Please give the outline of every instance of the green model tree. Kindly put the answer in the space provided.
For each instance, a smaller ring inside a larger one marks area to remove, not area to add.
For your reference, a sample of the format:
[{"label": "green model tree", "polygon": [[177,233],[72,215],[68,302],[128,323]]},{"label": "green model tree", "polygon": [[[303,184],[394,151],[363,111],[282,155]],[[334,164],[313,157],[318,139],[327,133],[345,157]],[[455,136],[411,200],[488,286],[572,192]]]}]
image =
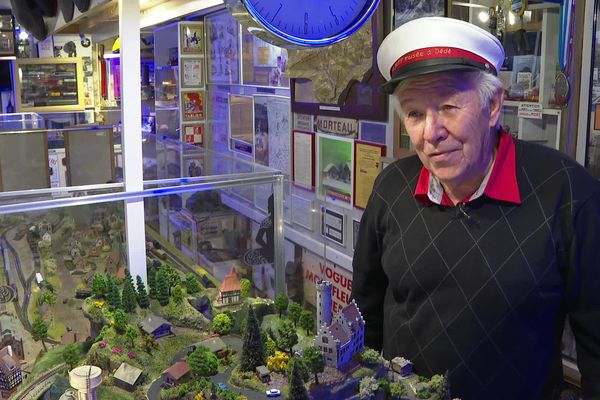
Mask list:
[{"label": "green model tree", "polygon": [[306,330],[307,335],[309,335],[312,331],[315,325],[313,313],[311,311],[307,310],[303,310],[300,316],[300,318],[299,323],[301,328]]},{"label": "green model tree", "polygon": [[32,332],[31,330],[32,338],[36,341],[41,341],[45,352],[47,350],[45,343],[45,339],[48,337],[48,325],[40,318],[36,318],[32,325]]},{"label": "green model tree", "polygon": [[158,295],[157,286],[157,273],[155,268],[151,266],[147,268],[147,275],[149,291],[149,297],[152,299],[157,299]]},{"label": "green model tree", "polygon": [[315,384],[319,384],[318,379],[318,373],[323,372],[325,367],[324,358],[322,351],[316,346],[309,346],[303,350],[303,354],[302,357],[304,361],[309,369],[314,375],[315,380]]},{"label": "green model tree", "polygon": [[431,400],[447,400],[451,399],[450,384],[449,376],[448,375],[448,371],[446,371],[445,375],[435,375],[431,378],[429,383],[431,388],[432,393]]},{"label": "green model tree", "polygon": [[289,301],[287,296],[285,293],[281,292],[276,295],[274,302],[276,310],[279,312],[279,318],[281,318],[283,312],[287,310]]},{"label": "green model tree", "polygon": [[164,263],[159,272],[163,272],[167,278],[167,282],[168,282],[170,288],[174,287],[176,285],[181,283],[181,280],[177,271],[172,265],[168,263]]},{"label": "green model tree", "polygon": [[265,359],[274,355],[277,349],[275,341],[272,339],[266,331],[262,330],[261,333],[263,344]]},{"label": "green model tree", "polygon": [[295,364],[298,364],[298,369],[300,370],[300,374],[302,379],[306,384],[310,378],[310,371],[308,367],[302,358],[297,356],[294,356],[289,359],[287,367],[287,371],[288,381],[291,381],[292,379],[293,368],[295,367]]},{"label": "green model tree", "polygon": [[158,347],[158,344],[154,338],[152,334],[143,333],[142,338],[142,344],[145,351],[147,353],[150,355],[152,354],[152,351]]},{"label": "green model tree", "polygon": [[252,288],[252,284],[250,280],[245,278],[241,278],[243,279],[240,279],[240,293],[241,297],[247,298],[249,296],[251,288]]},{"label": "green model tree", "polygon": [[107,292],[107,283],[105,278],[103,274],[97,271],[93,276],[92,281],[92,294],[97,298],[104,298]]},{"label": "green model tree", "polygon": [[183,288],[178,284],[173,287],[172,291],[171,296],[174,302],[179,306],[183,303],[184,297],[184,295]]},{"label": "green model tree", "polygon": [[122,306],[125,311],[131,313],[135,311],[137,305],[136,292],[132,283],[130,279],[125,279],[122,292]]},{"label": "green model tree", "polygon": [[244,330],[242,352],[240,366],[241,371],[246,372],[254,372],[255,368],[261,365],[264,365],[265,360],[263,342],[257,318],[253,309],[252,305],[249,305],[245,332]]},{"label": "green model tree", "polygon": [[214,317],[213,322],[213,331],[220,335],[224,335],[229,333],[233,327],[233,323],[232,319],[228,314],[224,313],[219,313]]},{"label": "green model tree", "polygon": [[291,321],[285,320],[281,320],[278,327],[278,344],[279,348],[283,350],[287,350],[291,356],[293,353],[293,348],[298,342],[298,336],[296,330]]},{"label": "green model tree", "polygon": [[302,311],[302,307],[298,303],[291,301],[288,307],[288,317],[293,323],[295,328],[297,325],[301,316]]},{"label": "green model tree", "polygon": [[292,375],[289,387],[289,400],[309,400],[310,398],[307,391],[302,378],[298,363],[294,363],[294,366],[292,370]]},{"label": "green model tree", "polygon": [[135,326],[131,325],[127,325],[127,327],[125,333],[125,337],[128,342],[129,342],[130,346],[130,347],[134,348],[135,346],[135,340],[139,335],[139,329]]},{"label": "green model tree", "polygon": [[375,377],[370,376],[366,376],[361,379],[359,386],[359,397],[361,400],[374,399],[375,395],[379,388],[379,385]]},{"label": "green model tree", "polygon": [[402,399],[408,395],[407,391],[404,385],[400,382],[391,382],[389,386],[390,396],[394,399]]},{"label": "green model tree", "polygon": [[123,334],[125,331],[129,322],[129,320],[128,316],[124,310],[120,308],[113,313],[115,331],[119,334]]},{"label": "green model tree", "polygon": [[186,276],[186,282],[187,292],[190,294],[194,294],[200,292],[201,287],[195,274],[191,272],[189,272]]},{"label": "green model tree", "polygon": [[202,376],[206,377],[214,375],[218,372],[218,361],[217,357],[204,346],[201,346],[198,348],[188,356],[187,362],[191,372],[195,376]]},{"label": "green model tree", "polygon": [[144,309],[149,307],[149,298],[144,284],[142,279],[139,275],[136,277],[137,289],[137,298],[139,306]]},{"label": "green model tree", "polygon": [[80,358],[80,350],[78,344],[69,344],[63,349],[62,353],[62,357],[64,361],[67,365],[70,371],[75,368],[79,362]]},{"label": "green model tree", "polygon": [[170,295],[170,288],[167,277],[166,273],[163,272],[162,268],[158,273],[156,279],[157,294],[157,298],[161,306],[165,306],[168,304]]},{"label": "green model tree", "polygon": [[118,285],[114,282],[112,278],[108,278],[107,284],[109,291],[107,297],[107,301],[109,305],[111,310],[115,310],[116,309],[121,308],[121,298]]},{"label": "green model tree", "polygon": [[40,306],[44,304],[53,305],[56,303],[56,296],[52,291],[45,289],[40,292],[40,293],[37,299],[37,305]]}]

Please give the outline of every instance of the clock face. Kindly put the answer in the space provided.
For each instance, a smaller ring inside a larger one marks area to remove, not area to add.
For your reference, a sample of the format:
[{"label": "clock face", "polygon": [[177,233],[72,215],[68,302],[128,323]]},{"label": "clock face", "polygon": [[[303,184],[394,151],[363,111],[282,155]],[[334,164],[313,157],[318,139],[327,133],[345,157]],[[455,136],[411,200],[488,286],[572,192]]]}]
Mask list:
[{"label": "clock face", "polygon": [[248,11],[260,24],[273,33],[286,41],[301,45],[311,46],[318,46],[329,45],[344,39],[362,26],[377,7],[379,0],[242,0]]}]

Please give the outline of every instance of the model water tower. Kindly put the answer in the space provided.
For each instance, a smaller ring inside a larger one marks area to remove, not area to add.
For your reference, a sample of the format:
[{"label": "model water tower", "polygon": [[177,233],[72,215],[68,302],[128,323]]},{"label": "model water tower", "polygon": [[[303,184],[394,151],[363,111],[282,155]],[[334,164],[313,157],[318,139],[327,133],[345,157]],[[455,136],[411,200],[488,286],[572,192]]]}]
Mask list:
[{"label": "model water tower", "polygon": [[99,367],[93,366],[81,366],[69,371],[69,377],[70,385],[78,391],[78,400],[96,400],[96,388],[102,383],[102,371]]},{"label": "model water tower", "polygon": [[317,313],[317,330],[322,326],[329,326],[331,322],[332,312],[332,283],[328,281],[321,280],[316,283],[316,303]]}]

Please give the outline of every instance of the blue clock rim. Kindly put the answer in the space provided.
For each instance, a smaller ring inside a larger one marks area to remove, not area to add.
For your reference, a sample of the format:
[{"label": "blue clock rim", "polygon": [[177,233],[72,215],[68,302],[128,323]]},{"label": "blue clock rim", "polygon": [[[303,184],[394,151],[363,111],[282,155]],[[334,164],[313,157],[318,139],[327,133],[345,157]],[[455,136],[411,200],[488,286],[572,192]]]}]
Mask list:
[{"label": "blue clock rim", "polygon": [[319,39],[304,39],[286,33],[277,28],[264,18],[248,0],[241,0],[244,5],[252,17],[271,32],[280,38],[291,43],[306,46],[313,46],[318,47],[331,45],[343,40],[361,28],[364,23],[369,19],[376,9],[380,2],[380,0],[370,0],[363,8],[361,15],[352,22],[349,27],[338,34],[330,37]]}]

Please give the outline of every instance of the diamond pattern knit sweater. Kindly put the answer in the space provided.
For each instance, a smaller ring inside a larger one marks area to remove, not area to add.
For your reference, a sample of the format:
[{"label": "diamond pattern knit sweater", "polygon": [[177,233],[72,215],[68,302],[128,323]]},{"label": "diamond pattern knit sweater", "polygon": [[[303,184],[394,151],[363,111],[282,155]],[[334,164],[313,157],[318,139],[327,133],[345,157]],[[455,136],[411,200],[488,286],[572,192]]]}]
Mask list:
[{"label": "diamond pattern knit sweater", "polygon": [[562,374],[560,345],[565,316],[569,316],[577,341],[578,361],[583,377],[585,399],[600,399],[600,184],[574,161],[554,150],[516,140],[516,173],[522,204],[516,205],[497,201],[483,196],[465,205],[466,216],[455,207],[427,206],[414,199],[413,193],[422,165],[416,156],[394,162],[379,175],[362,219],[353,262],[353,297],[357,302],[366,322],[365,342],[367,346],[383,350],[386,359],[401,356],[412,359],[417,373],[428,375],[450,372],[452,394],[465,400],[520,399],[557,399],[560,393]]}]

